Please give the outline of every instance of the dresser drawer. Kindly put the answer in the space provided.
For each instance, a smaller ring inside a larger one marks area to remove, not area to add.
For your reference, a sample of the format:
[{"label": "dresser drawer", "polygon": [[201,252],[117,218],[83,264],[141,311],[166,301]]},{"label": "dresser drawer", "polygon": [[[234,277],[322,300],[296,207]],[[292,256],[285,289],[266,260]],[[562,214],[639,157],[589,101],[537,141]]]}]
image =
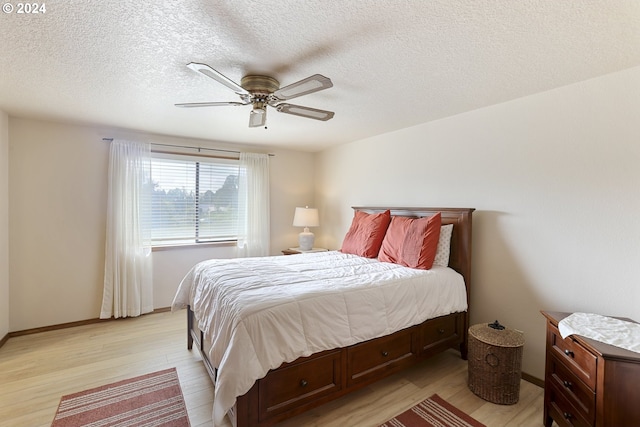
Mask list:
[{"label": "dresser drawer", "polygon": [[586,385],[566,366],[564,361],[559,360],[555,355],[550,355],[548,362],[548,370],[551,382],[555,385],[558,390],[562,390],[564,395],[583,416],[588,422],[593,423],[595,419],[595,393]]},{"label": "dresser drawer", "polygon": [[412,334],[410,329],[398,335],[379,338],[359,344],[353,346],[348,348],[347,355],[349,362],[348,384],[352,384],[370,379],[373,377],[377,378],[380,372],[396,369],[411,363],[415,355],[412,343]]},{"label": "dresser drawer", "polygon": [[571,338],[570,336],[563,340],[558,330],[554,325],[550,324],[548,329],[549,337],[549,343],[553,354],[560,360],[567,364],[570,370],[576,374],[588,387],[595,391],[596,385],[597,357]]},{"label": "dresser drawer", "polygon": [[293,364],[287,365],[270,372],[267,377],[259,381],[259,406],[260,418],[264,419],[325,395],[335,392],[341,388],[341,351],[332,351]]},{"label": "dresser drawer", "polygon": [[558,388],[555,384],[551,384],[547,389],[549,399],[548,406],[549,413],[560,427],[592,427],[593,423],[584,418],[581,412],[571,403],[564,390]]}]

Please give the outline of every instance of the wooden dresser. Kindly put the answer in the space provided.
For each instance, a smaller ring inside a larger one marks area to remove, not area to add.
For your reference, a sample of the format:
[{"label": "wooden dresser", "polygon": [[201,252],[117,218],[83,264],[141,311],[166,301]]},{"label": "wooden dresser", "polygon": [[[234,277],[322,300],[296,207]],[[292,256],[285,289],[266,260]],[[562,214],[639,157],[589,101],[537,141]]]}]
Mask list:
[{"label": "wooden dresser", "polygon": [[545,375],[544,426],[550,427],[554,421],[560,426],[584,426],[611,427],[640,426],[640,354],[576,335],[572,335],[563,340],[558,330],[558,322],[572,313],[541,311],[547,320],[546,363]]}]

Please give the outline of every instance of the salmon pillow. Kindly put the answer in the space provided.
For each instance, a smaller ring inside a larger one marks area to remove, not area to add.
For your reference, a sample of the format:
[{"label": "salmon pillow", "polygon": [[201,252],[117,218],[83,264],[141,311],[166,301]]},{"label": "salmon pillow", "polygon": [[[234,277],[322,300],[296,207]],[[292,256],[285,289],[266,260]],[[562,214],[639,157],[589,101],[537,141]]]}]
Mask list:
[{"label": "salmon pillow", "polygon": [[393,216],[381,246],[378,258],[381,261],[399,264],[401,264],[403,243],[408,230],[414,219],[407,217],[397,216]]},{"label": "salmon pillow", "polygon": [[375,214],[371,214],[361,211],[356,211],[350,227],[343,241],[341,252],[357,255],[370,258],[377,258],[383,240],[391,219],[390,210],[384,212]]},{"label": "salmon pillow", "polygon": [[394,263],[412,268],[423,269],[430,269],[433,265],[439,240],[441,225],[441,214],[438,213],[430,217],[419,218],[393,217],[391,223],[381,246],[380,253],[378,259],[381,261]]}]

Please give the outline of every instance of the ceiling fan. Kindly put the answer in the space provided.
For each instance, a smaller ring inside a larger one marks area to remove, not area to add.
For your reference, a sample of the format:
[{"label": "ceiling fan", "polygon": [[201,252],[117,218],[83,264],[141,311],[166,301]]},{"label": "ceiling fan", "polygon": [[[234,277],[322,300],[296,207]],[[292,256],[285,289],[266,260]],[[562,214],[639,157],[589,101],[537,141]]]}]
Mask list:
[{"label": "ceiling fan", "polygon": [[330,79],[320,74],[316,74],[281,88],[278,81],[272,77],[260,75],[248,75],[242,78],[239,85],[217,71],[205,64],[197,63],[190,63],[186,66],[226,86],[240,96],[242,102],[207,102],[174,104],[178,107],[184,107],[237,106],[252,105],[252,111],[250,112],[249,127],[257,127],[264,126],[266,122],[266,106],[271,106],[279,112],[317,120],[326,121],[334,117],[334,112],[281,102],[332,87],[333,85]]}]

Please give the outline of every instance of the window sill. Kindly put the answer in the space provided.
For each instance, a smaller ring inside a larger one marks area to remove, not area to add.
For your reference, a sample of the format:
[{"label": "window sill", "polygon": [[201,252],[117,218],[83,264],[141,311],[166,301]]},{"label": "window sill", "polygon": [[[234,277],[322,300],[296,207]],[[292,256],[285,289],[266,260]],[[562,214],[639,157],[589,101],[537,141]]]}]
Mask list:
[{"label": "window sill", "polygon": [[152,246],[152,252],[169,250],[182,249],[204,248],[209,247],[219,247],[236,246],[238,242],[234,240],[232,241],[221,241],[211,242],[193,243],[171,244],[155,246]]}]

